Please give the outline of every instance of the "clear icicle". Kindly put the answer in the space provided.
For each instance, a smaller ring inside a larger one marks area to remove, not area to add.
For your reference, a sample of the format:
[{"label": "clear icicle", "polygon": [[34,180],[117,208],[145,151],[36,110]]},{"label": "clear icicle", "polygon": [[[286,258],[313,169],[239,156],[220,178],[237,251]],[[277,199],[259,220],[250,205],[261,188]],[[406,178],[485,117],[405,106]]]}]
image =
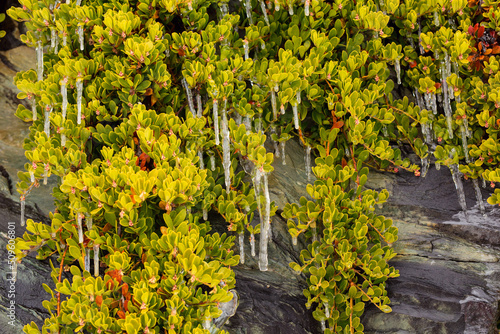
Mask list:
[{"label": "clear icicle", "polygon": [[277,114],[278,116],[276,100],[276,95],[273,89],[271,89],[271,99],[273,114],[274,120],[277,120]]},{"label": "clear icicle", "polygon": [[47,164],[43,165],[45,166],[44,169],[44,173],[43,177],[44,177],[43,181],[43,185],[47,185],[48,179],[48,166]]},{"label": "clear icicle", "polygon": [[292,239],[292,245],[295,246],[297,245],[298,240],[296,236],[293,236]]},{"label": "clear icicle", "polygon": [[269,18],[268,17],[267,12],[264,1],[260,0],[260,4],[264,17],[265,22],[267,26],[270,26]]},{"label": "clear icicle", "polygon": [[285,108],[283,104],[281,104],[280,109],[281,116],[282,115],[286,114],[285,113]]},{"label": "clear icicle", "polygon": [[52,111],[52,106],[47,106],[44,117],[44,132],[46,133],[47,137],[50,137],[50,115]]},{"label": "clear icicle", "polygon": [[245,61],[249,59],[249,48],[248,41],[245,39],[243,42],[244,53],[244,57]]},{"label": "clear icicle", "polygon": [[425,177],[428,171],[429,167],[429,155],[425,156],[427,157],[421,158],[421,176],[424,177]]},{"label": "clear icicle", "polygon": [[446,69],[444,64],[442,64],[441,68],[442,84],[442,88],[444,96],[444,110],[446,117],[449,138],[452,139],[453,137],[453,127],[452,129],[453,122],[452,115],[452,111],[450,103],[450,100],[448,96],[448,88],[446,80]]},{"label": "clear icicle", "polygon": [[323,333],[326,329],[325,321],[320,321],[321,329],[321,330]]},{"label": "clear icicle", "polygon": [[90,248],[86,248],[85,261],[85,268],[84,270],[90,273],[90,257],[91,252]]},{"label": "clear icicle", "polygon": [[467,136],[465,128],[462,124],[460,127],[462,146],[462,147],[464,151],[465,159],[466,162],[468,163],[472,162],[470,160],[468,148]]},{"label": "clear icicle", "polygon": [[298,106],[299,105],[296,104],[292,105],[293,114],[294,118],[294,125],[296,130],[298,130],[300,126],[299,121],[298,110]]},{"label": "clear icicle", "polygon": [[297,92],[296,97],[297,103],[300,104],[301,104],[301,91],[300,88]]},{"label": "clear icicle", "polygon": [[431,94],[431,106],[433,113],[433,114],[437,114],[437,109],[436,94]]},{"label": "clear icicle", "polygon": [[33,121],[36,121],[37,119],[37,111],[36,107],[37,107],[36,103],[36,99],[33,95],[32,100],[32,115]]},{"label": "clear icicle", "polygon": [[83,85],[83,81],[80,77],[80,79],[77,79],[76,83],[77,93],[77,124],[81,124],[82,114],[82,105]]},{"label": "clear icicle", "polygon": [[220,11],[221,9],[221,14],[222,18],[229,13],[229,8],[227,3],[221,2],[219,5]]},{"label": "clear icicle", "polygon": [[252,11],[251,1],[249,0],[245,0],[245,4],[244,4],[246,12],[247,17],[249,22],[249,25],[254,25],[252,15],[251,9]]},{"label": "clear icicle", "polygon": [[66,78],[64,78],[62,83],[61,86],[62,105],[62,116],[63,120],[66,118],[68,101],[67,96],[67,91]]},{"label": "clear icicle", "polygon": [[83,243],[83,236],[82,221],[82,217],[83,215],[79,213],[77,213],[77,222],[78,232],[79,242],[80,244]]},{"label": "clear icicle", "polygon": [[311,148],[310,146],[306,146],[305,151],[305,168],[307,180],[310,181],[311,163]]},{"label": "clear icicle", "polygon": [[397,83],[400,84],[401,84],[401,73],[400,60],[398,57],[395,61],[395,69],[397,76]]},{"label": "clear icicle", "polygon": [[84,29],[82,25],[81,25],[79,26],[78,26],[77,30],[78,40],[79,38],[80,50],[83,51],[84,51]]},{"label": "clear icicle", "polygon": [[187,97],[188,101],[189,108],[195,118],[196,116],[196,110],[194,106],[193,98],[191,90],[185,78],[184,77],[181,81],[182,84],[186,92]]},{"label": "clear icicle", "polygon": [[63,47],[66,47],[67,45],[67,37],[66,33],[63,33],[62,43]]},{"label": "clear icicle", "polygon": [[20,199],[20,203],[21,213],[20,222],[21,226],[25,226],[25,197],[23,194]]},{"label": "clear icicle", "polygon": [[203,113],[203,110],[201,96],[198,92],[196,96],[198,110],[197,114],[198,118],[202,117]]},{"label": "clear icicle", "polygon": [[203,220],[206,221],[208,220],[208,211],[205,209],[202,210]]},{"label": "clear icicle", "polygon": [[282,165],[286,165],[286,156],[285,149],[286,141],[282,141],[281,143],[280,141],[281,155],[282,161]]},{"label": "clear icicle", "polygon": [[437,169],[439,171],[441,167],[440,163],[436,161],[435,164],[436,171]]},{"label": "clear icicle", "polygon": [[440,26],[439,17],[437,10],[435,10],[434,13],[434,24],[437,28],[438,27]]},{"label": "clear icicle", "polygon": [[318,228],[314,227],[310,230],[312,230],[312,242],[314,242],[318,241],[318,238],[317,229]]},{"label": "clear icicle", "polygon": [[478,179],[473,179],[473,183],[475,191],[476,199],[477,202],[479,206],[481,214],[484,215],[485,215],[485,208],[482,196],[481,189],[480,190]]},{"label": "clear icicle", "polygon": [[277,0],[275,0],[275,11],[280,11],[280,5]]},{"label": "clear icicle", "polygon": [[329,302],[325,302],[323,303],[325,310],[325,315],[328,319],[330,316],[330,307],[328,303]]},{"label": "clear icicle", "polygon": [[211,156],[210,154],[210,160],[211,170],[214,171],[215,171],[216,166],[215,157],[213,153]]},{"label": "clear icicle", "polygon": [[262,271],[268,271],[268,248],[270,228],[270,199],[268,187],[268,178],[267,173],[263,172],[263,193],[264,197],[263,210],[263,217],[261,227],[260,241],[259,250],[259,269]]},{"label": "clear icicle", "polygon": [[56,40],[56,30],[53,28],[50,29],[51,33],[51,49],[55,51],[54,52],[55,54]]},{"label": "clear icicle", "polygon": [[280,156],[280,152],[278,144],[278,142],[273,139],[273,133],[275,136],[276,132],[276,126],[273,124],[270,129],[270,136],[273,143],[274,149],[274,154],[278,159]]},{"label": "clear icicle", "polygon": [[220,144],[219,134],[219,130],[218,111],[218,102],[215,98],[213,101],[213,120],[214,124],[215,140],[215,144],[218,145]]},{"label": "clear icicle", "polygon": [[259,115],[258,113],[257,118],[255,121],[255,129],[257,133],[262,134],[262,118],[260,114]]},{"label": "clear icicle", "polygon": [[200,169],[205,169],[203,157],[203,150],[201,149],[199,149],[197,153],[199,158],[200,164]]},{"label": "clear icicle", "polygon": [[289,15],[293,16],[294,14],[294,10],[292,5],[290,3],[289,8]]},{"label": "clear icicle", "polygon": [[38,39],[37,44],[36,50],[37,56],[37,71],[38,81],[44,80],[43,79],[43,73],[44,69],[43,62],[43,50],[42,41]]},{"label": "clear icicle", "polygon": [[486,181],[483,177],[482,179],[482,187],[485,188],[486,188]]},{"label": "clear icicle", "polygon": [[223,141],[222,145],[223,151],[223,165],[225,178],[226,189],[229,193],[231,184],[231,167],[230,144],[230,140],[227,116],[227,100],[224,100],[224,107],[222,113],[222,136]]},{"label": "clear icicle", "polygon": [[243,233],[239,233],[238,238],[239,242],[240,258],[240,263],[243,264],[245,263],[245,259],[244,244],[244,233],[242,232]]},{"label": "clear icicle", "polygon": [[30,182],[33,183],[35,182],[35,178],[34,171],[32,170],[29,171],[30,175]]},{"label": "clear icicle", "polygon": [[81,5],[81,1],[83,0],[76,0],[76,5],[79,6]]},{"label": "clear icicle", "polygon": [[252,126],[251,121],[249,116],[245,116],[244,120],[244,124],[246,129],[247,134],[249,134],[252,130]]},{"label": "clear icicle", "polygon": [[306,0],[305,2],[305,6],[304,13],[305,11],[305,16],[309,16],[310,14],[310,0]]},{"label": "clear icicle", "polygon": [[206,330],[210,330],[211,326],[211,319],[209,318],[207,318],[203,320],[203,328]]},{"label": "clear icicle", "polygon": [[251,255],[253,257],[257,256],[256,255],[255,246],[255,237],[254,233],[251,233],[250,238]]},{"label": "clear icicle", "polygon": [[[465,214],[467,215],[467,208],[464,190],[463,188],[463,184],[461,178],[461,174],[459,170],[458,164],[454,163],[449,166],[450,170],[457,192],[459,200],[460,205]],[[454,159],[453,158],[456,152],[454,148],[453,147],[450,153],[450,158]]]},{"label": "clear icicle", "polygon": [[94,254],[94,276],[99,276],[99,245],[95,245],[93,246]]}]

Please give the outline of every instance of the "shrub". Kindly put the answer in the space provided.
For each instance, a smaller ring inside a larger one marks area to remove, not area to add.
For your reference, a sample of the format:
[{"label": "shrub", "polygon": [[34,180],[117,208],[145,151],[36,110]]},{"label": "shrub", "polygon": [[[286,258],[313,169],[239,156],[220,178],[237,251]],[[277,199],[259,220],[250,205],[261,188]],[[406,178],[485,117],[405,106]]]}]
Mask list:
[{"label": "shrub", "polygon": [[[234,272],[229,268],[244,260],[245,254],[233,255],[234,236],[210,232],[209,212],[220,214],[228,224],[228,230],[238,234],[241,246],[247,229],[253,250],[255,234],[260,233],[259,269],[268,270],[267,252],[270,218],[278,208],[270,201],[267,181],[275,155],[285,159],[285,142],[295,135],[303,145],[308,177],[311,169],[310,151],[317,155],[313,171],[318,180],[306,187],[308,197],[282,208],[294,244],[302,234],[308,245],[292,268],[307,274],[309,287],[304,293],[316,319],[322,322],[326,333],[363,332],[360,317],[367,301],[389,313],[386,280],[399,274],[387,262],[395,256],[390,245],[397,240],[397,230],[389,219],[376,214],[374,206],[383,204],[389,194],[365,189],[369,167],[397,173],[400,168],[425,177],[433,153],[436,166],[448,165],[460,190],[462,173],[474,181],[480,202],[479,177],[493,183],[499,181],[497,145],[499,94],[497,12],[493,2],[440,1],[317,1],[277,0],[270,2],[244,0],[243,4],[209,1],[143,0],[88,0],[72,2],[21,0],[22,8],[9,9],[9,16],[26,22],[29,32],[22,37],[24,43],[37,48],[38,69],[19,73],[15,79],[23,97],[32,101],[32,111],[20,105],[16,115],[34,123],[24,145],[29,162],[18,186],[22,205],[28,192],[52,174],[60,176],[60,185],[52,190],[57,203],[49,225],[27,221],[27,234],[16,242],[18,259],[35,250],[41,259],[57,254],[60,267],[53,267],[54,290],[44,285],[51,298],[43,304],[52,313],[41,330],[33,323],[25,326],[25,333],[86,331],[93,332],[195,333],[216,332],[221,325],[221,304],[233,299]],[[395,144],[409,146],[422,160],[421,167],[411,164]],[[395,98],[392,91],[406,86],[414,90],[414,97]],[[72,282],[60,278],[65,267],[71,268]],[[252,225],[254,210],[259,211],[260,225]],[[265,140],[274,145],[274,154],[264,148]],[[493,204],[499,203],[498,190],[488,201]],[[93,255],[94,277],[90,274]]]}]

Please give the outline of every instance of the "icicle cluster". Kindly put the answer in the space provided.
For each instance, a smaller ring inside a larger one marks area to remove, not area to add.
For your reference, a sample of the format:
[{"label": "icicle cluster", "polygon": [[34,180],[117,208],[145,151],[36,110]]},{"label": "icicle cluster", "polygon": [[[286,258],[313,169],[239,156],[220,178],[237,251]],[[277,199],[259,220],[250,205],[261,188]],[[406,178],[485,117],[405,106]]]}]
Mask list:
[{"label": "icicle cluster", "polygon": [[249,0],[245,0],[244,7],[245,5],[246,14],[248,19],[249,25],[254,25],[252,15],[251,9],[252,11],[251,1]]},{"label": "icicle cluster", "polygon": [[226,189],[228,193],[230,191],[231,181],[230,175],[231,171],[230,143],[230,137],[228,125],[227,112],[227,100],[224,100],[224,107],[222,113],[222,133],[223,141],[222,145],[223,153],[223,166],[225,177]]}]

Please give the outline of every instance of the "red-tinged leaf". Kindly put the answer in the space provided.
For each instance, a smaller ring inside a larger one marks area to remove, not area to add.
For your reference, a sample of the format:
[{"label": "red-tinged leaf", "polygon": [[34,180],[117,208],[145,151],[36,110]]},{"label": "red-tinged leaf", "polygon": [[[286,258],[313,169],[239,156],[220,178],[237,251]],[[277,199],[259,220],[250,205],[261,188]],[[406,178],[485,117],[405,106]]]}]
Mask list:
[{"label": "red-tinged leaf", "polygon": [[483,48],[483,43],[481,42],[479,42],[477,48],[479,51],[480,53]]},{"label": "red-tinged leaf", "polygon": [[151,88],[147,88],[146,93],[145,91],[145,96],[149,96],[153,94],[153,89]]},{"label": "red-tinged leaf", "polygon": [[492,48],[492,52],[490,53],[495,54],[500,54],[500,45],[496,45]]},{"label": "red-tinged leaf", "polygon": [[347,166],[347,162],[343,157],[341,162],[342,166],[343,167]]},{"label": "red-tinged leaf", "polygon": [[124,303],[124,310],[127,312],[129,312],[128,307],[129,300],[125,300]]},{"label": "red-tinged leaf", "polygon": [[417,62],[416,61],[412,61],[411,63],[410,61],[410,68],[415,68],[417,66]]},{"label": "red-tinged leaf", "polygon": [[122,286],[122,295],[126,295],[128,293],[129,287],[127,283],[124,283]]},{"label": "red-tinged leaf", "polygon": [[339,130],[344,124],[344,122],[343,121],[339,121],[335,123],[334,123],[332,127],[332,129],[338,128]]},{"label": "red-tinged leaf", "polygon": [[434,85],[436,89],[439,89],[441,87],[441,83],[437,82],[438,83],[434,83],[436,84]]},{"label": "red-tinged leaf", "polygon": [[492,53],[492,49],[487,49],[484,53],[484,55],[488,55]]},{"label": "red-tinged leaf", "polygon": [[469,26],[468,31],[469,34],[472,35],[474,34],[474,27],[473,26]]},{"label": "red-tinged leaf", "polygon": [[114,288],[114,283],[112,279],[110,279],[106,282],[106,286],[108,290],[113,290]]},{"label": "red-tinged leaf", "polygon": [[95,300],[97,305],[100,307],[102,304],[103,300],[102,296],[98,295],[100,296],[96,296]]},{"label": "red-tinged leaf", "polygon": [[117,313],[118,317],[121,319],[125,319],[125,317],[126,317],[124,312],[121,310],[120,309]]},{"label": "red-tinged leaf", "polygon": [[477,31],[477,37],[480,38],[483,36],[485,30],[484,26],[480,26]]},{"label": "red-tinged leaf", "polygon": [[110,304],[109,308],[112,309],[119,307],[119,300],[115,300]]},{"label": "red-tinged leaf", "polygon": [[106,224],[103,228],[102,233],[106,233],[108,231],[112,228],[112,225],[108,223],[106,223]]}]

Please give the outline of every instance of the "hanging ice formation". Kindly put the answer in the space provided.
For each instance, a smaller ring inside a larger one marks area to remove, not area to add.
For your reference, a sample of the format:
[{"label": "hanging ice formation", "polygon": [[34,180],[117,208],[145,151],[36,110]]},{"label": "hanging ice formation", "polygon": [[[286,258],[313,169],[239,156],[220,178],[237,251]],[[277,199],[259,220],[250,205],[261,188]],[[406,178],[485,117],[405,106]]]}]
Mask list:
[{"label": "hanging ice formation", "polygon": [[252,126],[250,117],[248,116],[249,115],[245,116],[244,120],[244,124],[246,129],[246,133],[249,134],[252,130]]},{"label": "hanging ice formation", "polygon": [[294,125],[296,130],[298,130],[300,126],[299,123],[298,109],[298,105],[296,104],[292,104],[293,115],[294,119]]},{"label": "hanging ice formation", "polygon": [[244,4],[246,12],[246,14],[248,19],[249,25],[254,25],[252,15],[251,9],[252,11],[251,1],[249,0],[245,0],[245,4]]},{"label": "hanging ice formation", "polygon": [[421,172],[421,176],[424,177],[425,177],[428,171],[429,165],[429,155],[431,154],[427,154],[427,156],[422,158],[421,159],[421,165],[422,163]]},{"label": "hanging ice formation", "polygon": [[286,156],[285,149],[286,141],[282,141],[281,143],[280,141],[281,155],[282,161],[282,165],[286,165]]},{"label": "hanging ice formation", "polygon": [[305,151],[305,168],[307,180],[310,181],[311,163],[311,148],[310,146],[306,146]]},{"label": "hanging ice formation", "polygon": [[229,10],[228,3],[223,2],[222,1],[219,5],[221,12],[221,14],[222,18],[229,13]]},{"label": "hanging ice formation", "polygon": [[439,171],[441,167],[440,163],[436,161],[435,164],[436,171],[437,169]]},{"label": "hanging ice formation", "polygon": [[397,76],[397,83],[400,84],[401,84],[401,73],[400,60],[398,57],[395,61],[395,69]]},{"label": "hanging ice formation", "polygon": [[289,15],[293,16],[294,14],[294,10],[292,4],[289,4]]},{"label": "hanging ice formation", "polygon": [[48,179],[48,172],[49,166],[48,164],[44,164],[44,175],[43,184],[46,185],[47,185]]},{"label": "hanging ice formation", "polygon": [[188,101],[189,108],[195,118],[196,116],[196,110],[194,106],[193,98],[191,90],[185,78],[184,77],[181,81],[182,84],[186,92],[187,97]]},{"label": "hanging ice formation", "polygon": [[47,137],[50,137],[50,115],[52,111],[52,106],[47,106],[45,111],[44,122],[44,132],[46,133]]},{"label": "hanging ice formation", "polygon": [[280,6],[278,2],[278,0],[275,0],[274,4],[275,2],[275,11],[280,11]]},{"label": "hanging ice formation", "polygon": [[203,113],[203,110],[201,96],[198,92],[196,96],[198,110],[197,115],[198,118],[202,117]]},{"label": "hanging ice formation", "polygon": [[300,88],[297,92],[296,97],[297,103],[300,104],[301,104],[301,91]]},{"label": "hanging ice formation", "polygon": [[448,94],[449,93],[446,78],[446,65],[443,63],[441,67],[442,87],[443,92],[444,96],[444,111],[446,116],[448,131],[449,138],[452,139],[453,137],[453,131],[452,124],[453,126],[452,111],[450,101]]},{"label": "hanging ice formation", "polygon": [[440,26],[439,17],[437,10],[435,10],[434,13],[434,23],[436,27],[439,27]]},{"label": "hanging ice formation", "polygon": [[51,49],[53,49],[55,54],[56,40],[56,30],[54,28],[50,28],[51,34]]},{"label": "hanging ice formation", "polygon": [[215,171],[216,165],[215,158],[214,154],[211,154],[210,156],[210,160],[211,170],[214,171]]},{"label": "hanging ice formation", "polygon": [[480,211],[482,215],[485,215],[485,208],[482,196],[481,189],[480,190],[478,179],[473,179],[473,184],[474,186],[477,203],[479,204]]},{"label": "hanging ice formation", "polygon": [[[91,251],[90,247],[87,247],[86,250],[84,266],[85,264],[85,271],[89,272],[90,274],[90,257]],[[87,229],[89,232],[92,228],[93,223],[92,221],[92,217],[87,215],[86,220]]]},{"label": "hanging ice formation", "polygon": [[304,13],[305,11],[305,16],[309,16],[310,12],[310,0],[306,0],[305,2],[305,6]]},{"label": "hanging ice formation", "polygon": [[219,132],[218,113],[218,103],[217,99],[214,99],[213,102],[213,120],[214,124],[215,140],[215,144],[218,145],[220,144],[219,136]]},{"label": "hanging ice formation", "polygon": [[82,223],[82,219],[83,215],[79,213],[77,213],[77,223],[78,231],[79,243],[82,244],[83,242],[83,234]]},{"label": "hanging ice formation", "polygon": [[25,226],[25,197],[23,194],[20,199],[21,214],[20,221],[21,226]]},{"label": "hanging ice formation", "polygon": [[29,171],[30,175],[30,182],[33,183],[35,182],[35,178],[34,171],[32,170]]},{"label": "hanging ice formation", "polygon": [[76,0],[76,5],[79,6],[81,5],[81,1],[83,0]]},{"label": "hanging ice formation", "polygon": [[228,193],[230,191],[231,181],[230,175],[231,169],[230,142],[230,139],[228,126],[227,111],[227,100],[224,100],[224,107],[222,113],[222,136],[223,141],[222,145],[223,151],[223,165],[225,177],[226,189]]},{"label": "hanging ice formation", "polygon": [[77,33],[80,46],[80,50],[83,51],[84,51],[84,30],[82,25],[79,25],[77,29]]},{"label": "hanging ice formation", "polygon": [[239,243],[240,257],[240,263],[243,264],[245,263],[245,259],[244,244],[244,232],[240,232],[238,236]]},{"label": "hanging ice formation", "polygon": [[276,96],[274,91],[271,87],[271,99],[273,114],[274,120],[277,120],[277,111]]},{"label": "hanging ice formation", "polygon": [[249,48],[248,41],[245,39],[243,42],[244,53],[244,57],[245,61],[249,59]]},{"label": "hanging ice formation", "polygon": [[267,26],[270,26],[269,18],[268,17],[267,12],[264,1],[260,0],[260,4],[264,17],[265,22]]},{"label": "hanging ice formation", "polygon": [[251,255],[253,257],[257,256],[256,255],[255,246],[255,237],[254,233],[251,233],[250,238]]},{"label": "hanging ice formation", "polygon": [[210,330],[211,326],[211,319],[209,318],[205,318],[202,325],[205,330]]},{"label": "hanging ice formation", "polygon": [[[463,184],[461,178],[461,173],[459,170],[458,164],[454,163],[449,166],[452,176],[457,192],[459,200],[460,205],[466,216],[467,216],[467,208],[463,186]],[[456,153],[455,149],[453,148],[452,147],[450,154],[450,158],[454,159],[453,158]]]},{"label": "hanging ice formation", "polygon": [[37,114],[36,103],[36,99],[34,95],[32,98],[32,115],[33,121],[36,121],[37,119]]},{"label": "hanging ice formation", "polygon": [[43,50],[42,41],[39,39],[37,42],[36,52],[37,54],[37,71],[38,81],[39,81],[43,80],[43,73],[44,69],[43,64]]},{"label": "hanging ice formation", "polygon": [[99,245],[95,245],[93,246],[94,254],[94,276],[99,276]]},{"label": "hanging ice formation", "polygon": [[83,85],[83,80],[84,79],[80,78],[76,80],[77,96],[77,124],[81,124],[82,112],[82,105]]},{"label": "hanging ice formation", "polygon": [[260,239],[259,252],[259,269],[262,271],[268,271],[268,248],[270,224],[270,199],[268,187],[268,178],[267,173],[258,171],[262,173],[263,181],[263,188],[264,202],[261,206],[263,209],[263,213],[262,218]]}]

